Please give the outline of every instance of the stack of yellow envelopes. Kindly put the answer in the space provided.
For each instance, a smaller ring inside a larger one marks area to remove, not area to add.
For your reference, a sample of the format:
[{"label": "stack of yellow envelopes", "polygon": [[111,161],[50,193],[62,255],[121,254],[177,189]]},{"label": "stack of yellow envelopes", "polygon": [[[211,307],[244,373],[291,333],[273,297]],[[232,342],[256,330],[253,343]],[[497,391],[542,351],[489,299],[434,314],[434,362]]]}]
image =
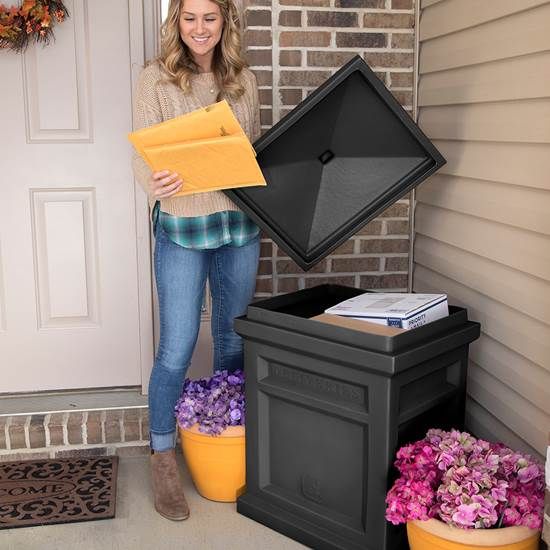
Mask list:
[{"label": "stack of yellow envelopes", "polygon": [[138,152],[153,171],[167,170],[178,173],[183,181],[183,188],[176,196],[240,187],[267,185],[256,159],[256,153],[226,100],[217,103],[155,125],[130,133],[128,137]]}]

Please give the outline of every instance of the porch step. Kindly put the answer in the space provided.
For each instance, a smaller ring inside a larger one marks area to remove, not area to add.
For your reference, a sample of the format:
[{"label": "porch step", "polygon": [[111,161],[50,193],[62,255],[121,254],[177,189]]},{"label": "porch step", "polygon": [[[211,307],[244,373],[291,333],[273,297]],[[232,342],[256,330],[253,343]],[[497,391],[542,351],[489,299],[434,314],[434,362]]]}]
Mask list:
[{"label": "porch step", "polygon": [[149,453],[149,418],[147,405],[138,407],[102,410],[87,410],[42,414],[0,415],[0,462],[19,459],[48,458],[79,456],[111,455],[128,456],[144,455]]}]

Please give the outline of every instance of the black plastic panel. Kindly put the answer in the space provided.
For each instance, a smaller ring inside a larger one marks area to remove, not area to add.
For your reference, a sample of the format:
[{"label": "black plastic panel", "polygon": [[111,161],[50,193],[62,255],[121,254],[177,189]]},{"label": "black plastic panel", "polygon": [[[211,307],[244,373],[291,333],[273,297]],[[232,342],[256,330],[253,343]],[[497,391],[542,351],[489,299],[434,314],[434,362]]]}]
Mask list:
[{"label": "black plastic panel", "polygon": [[225,190],[226,194],[277,242],[304,271],[312,267],[372,219],[446,163],[444,159],[360,56],[356,56],[254,143],[258,162],[267,181],[268,186]]}]

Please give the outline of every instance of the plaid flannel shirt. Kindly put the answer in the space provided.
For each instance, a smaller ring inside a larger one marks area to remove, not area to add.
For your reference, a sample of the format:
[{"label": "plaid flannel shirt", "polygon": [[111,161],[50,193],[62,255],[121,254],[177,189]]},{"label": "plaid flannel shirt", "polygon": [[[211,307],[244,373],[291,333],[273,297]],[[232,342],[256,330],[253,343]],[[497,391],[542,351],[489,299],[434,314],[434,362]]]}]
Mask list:
[{"label": "plaid flannel shirt", "polygon": [[152,217],[154,224],[161,223],[163,228],[167,233],[170,239],[177,244],[186,248],[199,249],[211,249],[226,245],[236,247],[242,246],[258,235],[260,230],[258,226],[252,222],[246,214],[240,211],[224,211],[197,217],[181,217],[171,215],[160,210],[160,203],[156,202]]}]

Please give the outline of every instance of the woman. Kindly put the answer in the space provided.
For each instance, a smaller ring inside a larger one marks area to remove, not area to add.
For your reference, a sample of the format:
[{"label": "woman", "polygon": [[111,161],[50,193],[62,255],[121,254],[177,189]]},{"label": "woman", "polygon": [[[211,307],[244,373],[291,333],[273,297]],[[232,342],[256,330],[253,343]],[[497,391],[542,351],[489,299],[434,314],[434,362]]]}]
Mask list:
[{"label": "woman", "polygon": [[[149,410],[152,484],[156,511],[173,521],[187,519],[189,512],[175,458],[176,424],[173,411],[197,340],[200,323],[200,312],[207,276],[212,296],[212,328],[215,370],[242,368],[242,341],[233,329],[233,318],[244,313],[253,296],[259,253],[259,229],[223,192],[210,192],[178,197],[173,196],[186,185],[176,174],[163,171],[152,173],[140,157],[134,153],[133,164],[136,177],[148,194],[153,213],[155,240],[154,264],[160,316],[160,340],[149,384]],[[225,98],[252,143],[260,136],[259,102],[256,79],[241,56],[241,35],[239,14],[233,0],[171,0],[167,17],[162,26],[161,56],[143,70],[138,83],[134,106],[134,124],[136,129],[154,124],[211,104]]]}]

